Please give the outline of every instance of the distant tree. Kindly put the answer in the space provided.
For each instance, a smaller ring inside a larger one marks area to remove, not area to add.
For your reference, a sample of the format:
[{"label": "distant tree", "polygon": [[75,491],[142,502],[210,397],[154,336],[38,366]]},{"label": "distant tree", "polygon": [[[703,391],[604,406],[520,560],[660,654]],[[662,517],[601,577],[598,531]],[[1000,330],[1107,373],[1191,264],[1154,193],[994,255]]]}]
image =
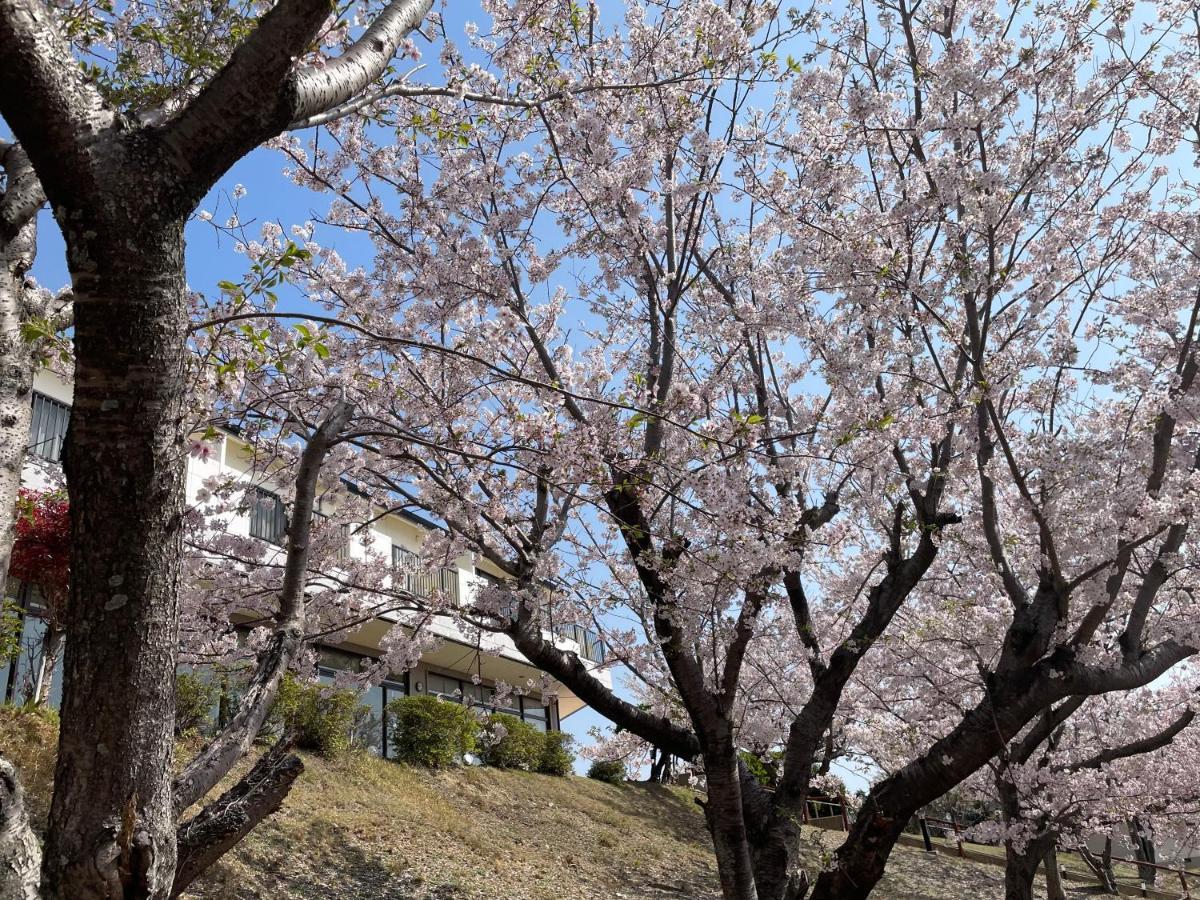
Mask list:
[{"label": "distant tree", "polygon": [[70,521],[68,500],[63,492],[39,492],[22,489],[17,506],[16,533],[11,560],[10,573],[36,590],[37,611],[27,611],[26,615],[35,614],[44,622],[37,670],[32,679],[29,700],[36,705],[47,703],[55,670],[62,648],[67,597],[70,579]]}]

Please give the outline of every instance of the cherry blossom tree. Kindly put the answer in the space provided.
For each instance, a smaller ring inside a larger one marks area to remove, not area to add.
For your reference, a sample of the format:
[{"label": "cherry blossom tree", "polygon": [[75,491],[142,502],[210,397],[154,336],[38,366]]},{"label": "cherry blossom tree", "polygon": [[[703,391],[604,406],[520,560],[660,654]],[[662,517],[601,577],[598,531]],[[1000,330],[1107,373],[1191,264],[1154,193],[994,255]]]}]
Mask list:
[{"label": "cherry blossom tree", "polygon": [[[904,6],[846,24],[845,38],[827,58],[840,90],[828,117],[852,137],[846,158],[861,171],[851,203],[822,220],[842,261],[836,289],[863,307],[891,309],[894,345],[871,368],[919,372],[919,402],[961,422],[968,446],[946,475],[965,527],[952,530],[910,609],[915,617],[960,629],[961,653],[948,660],[957,667],[957,714],[931,720],[917,753],[873,787],[832,867],[820,875],[814,896],[864,897],[882,873],[887,854],[910,816],[982,766],[1027,729],[1052,728],[1083,697],[1144,686],[1193,653],[1197,645],[1188,560],[1193,470],[1194,195],[1179,191],[1164,164],[1184,135],[1159,127],[1159,103],[1138,79],[1138,65],[1157,65],[1170,56],[1163,41],[1149,42],[1134,65],[1118,43],[1145,9],[1065,4],[1050,18],[1027,19],[1020,11],[959,4],[947,11]],[[1162,29],[1180,35],[1177,10],[1167,10]],[[797,207],[783,192],[776,203],[781,210]]]},{"label": "cherry blossom tree", "polygon": [[[847,840],[812,890],[816,898],[867,896],[908,818],[1083,698],[1145,686],[1196,651],[1196,620],[1188,562],[1194,452],[1194,191],[1168,174],[1188,119],[1162,109],[1176,88],[1147,86],[1143,71],[1186,77],[1168,38],[1134,50],[1121,42],[1144,11],[1127,5],[1061,4],[1048,16],[976,2],[935,9],[905,4],[788,17],[769,6],[655,5],[609,25],[585,9],[547,16],[545,4],[492,4],[489,32],[470,36],[471,58],[446,44],[447,88],[406,87],[372,99],[388,139],[354,121],[334,130],[333,147],[281,143],[299,183],[338,193],[329,222],[369,233],[379,250],[374,270],[350,270],[334,252],[316,249],[311,291],[345,327],[378,348],[380,380],[396,397],[371,441],[377,487],[445,521],[451,539],[494,562],[513,582],[481,596],[475,623],[508,632],[527,656],[633,735],[705,765],[707,812],[727,897],[798,897],[806,887],[796,862],[798,809],[853,675],[899,614],[959,627],[957,706],[933,704],[921,742],[869,794]],[[782,621],[812,684],[787,721],[780,789],[766,799],[737,773],[740,684],[754,640]],[[629,628],[607,628],[616,659],[638,669],[637,643],[651,645],[687,723],[626,703],[598,683],[575,654],[542,637],[543,626],[621,618]],[[1166,7],[1159,29],[1179,36],[1181,9]]]},{"label": "cherry blossom tree", "polygon": [[[430,9],[427,0],[396,0],[373,15],[363,30],[334,25],[333,52],[307,52],[331,24],[328,4],[295,0],[248,19],[221,5],[202,33],[184,11],[176,22],[196,38],[177,58],[162,52],[157,11],[135,4],[112,14],[91,5],[52,10],[38,0],[13,0],[0,6],[0,111],[28,159],[65,237],[74,302],[75,401],[65,460],[72,499],[73,545],[57,787],[52,806],[40,890],[31,877],[23,840],[16,877],[22,896],[169,896],[176,877],[177,814],[197,797],[172,790],[173,704],[182,513],[184,362],[188,319],[183,266],[183,225],[200,198],[238,159],[285,128],[353,100],[384,72],[395,51]],[[121,50],[115,66],[94,52],[106,45]],[[122,79],[131,68],[146,77]]]},{"label": "cherry blossom tree", "polygon": [[[798,897],[805,883],[798,861],[801,808],[814,772],[823,766],[842,693],[852,673],[936,557],[941,529],[958,520],[944,505],[937,469],[952,455],[956,436],[917,406],[892,404],[892,393],[911,394],[910,373],[882,376],[866,364],[874,339],[870,331],[826,327],[817,291],[792,268],[798,244],[755,196],[794,110],[787,86],[798,69],[781,51],[809,26],[758,3],[723,12],[707,4],[670,4],[631,14],[621,27],[601,24],[594,9],[546,17],[544,8],[494,6],[492,32],[472,39],[471,52],[488,54],[492,67],[484,71],[446,43],[447,89],[406,88],[375,99],[374,115],[397,125],[386,143],[358,120],[333,125],[334,148],[280,141],[298,183],[339,193],[329,221],[371,234],[380,254],[374,272],[349,270],[337,254],[314,243],[310,295],[328,306],[332,355],[368,356],[386,397],[359,397],[360,410],[374,409],[366,480],[385,502],[422,508],[446,525],[448,547],[473,551],[507,574],[511,583],[481,592],[467,624],[507,633],[527,657],[625,729],[664,751],[703,763],[708,791],[707,813],[727,896]],[[600,624],[619,615],[629,628],[604,627],[612,658],[669,686],[683,719],[624,701],[592,676],[583,660],[543,635],[564,624]],[[742,706],[740,685],[755,639],[771,629],[784,633],[799,703],[766,726]],[[779,789],[769,798],[739,772],[741,730],[747,741],[787,744]],[[816,204],[831,203],[839,182],[822,165],[800,175]],[[766,87],[778,88],[777,108],[754,110]],[[550,227],[562,241],[538,239]]]}]

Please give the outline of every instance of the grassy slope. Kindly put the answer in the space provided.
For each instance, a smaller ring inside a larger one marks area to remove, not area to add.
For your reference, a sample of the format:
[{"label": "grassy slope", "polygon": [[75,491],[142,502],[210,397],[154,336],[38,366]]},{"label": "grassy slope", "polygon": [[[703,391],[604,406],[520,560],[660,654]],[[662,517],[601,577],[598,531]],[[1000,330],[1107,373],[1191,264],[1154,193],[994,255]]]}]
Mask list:
[{"label": "grassy slope", "polygon": [[[199,900],[248,900],[254,898],[313,900],[566,900],[716,897],[715,872],[703,818],[689,791],[642,785],[612,786],[581,778],[559,778],[491,769],[462,769],[439,773],[413,769],[364,756],[352,756],[333,762],[306,756],[307,770],[278,814],[259,828],[196,885],[190,896]],[[872,896],[881,900],[990,900],[1002,897],[1002,869],[897,847],[883,882]],[[0,751],[13,758],[26,776],[33,810],[44,817],[52,770],[53,724],[0,707]],[[828,858],[842,835],[813,831],[808,845],[812,864]]]}]

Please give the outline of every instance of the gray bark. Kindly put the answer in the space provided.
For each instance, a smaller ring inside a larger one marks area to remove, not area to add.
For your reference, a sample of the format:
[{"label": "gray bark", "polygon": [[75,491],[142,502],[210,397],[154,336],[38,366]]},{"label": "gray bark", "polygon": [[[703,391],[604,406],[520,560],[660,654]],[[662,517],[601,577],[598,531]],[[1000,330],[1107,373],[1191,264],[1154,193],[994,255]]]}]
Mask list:
[{"label": "gray bark", "polygon": [[23,337],[22,330],[32,316],[52,312],[42,308],[26,289],[24,277],[33,263],[36,250],[36,214],[44,199],[28,159],[19,146],[0,143],[0,167],[5,177],[5,190],[0,196],[0,598],[4,597],[15,532],[15,510],[30,428],[33,369],[33,345]]},{"label": "gray bark", "polygon": [[37,675],[34,681],[32,700],[34,705],[43,706],[49,701],[54,675],[63,645],[63,631],[53,622],[48,621],[43,637]]},{"label": "gray bark", "polygon": [[177,832],[178,862],[170,896],[177,897],[206,869],[239,841],[261,821],[278,810],[295,780],[303,772],[303,764],[298,757],[290,753],[291,741],[286,737],[275,744],[236,785],[195,816],[182,824]]},{"label": "gray bark", "polygon": [[1104,850],[1099,860],[1085,845],[1080,847],[1079,852],[1084,862],[1099,880],[1102,893],[1118,896],[1119,892],[1112,864],[1112,842],[1111,837],[1106,837]]},{"label": "gray bark", "polygon": [[41,860],[41,849],[30,825],[21,782],[11,763],[0,756],[0,896],[8,900],[38,900],[38,876]]},{"label": "gray bark", "polygon": [[[28,155],[65,238],[75,300],[76,396],[64,463],[72,500],[72,577],[65,621],[64,688],[58,758],[40,890],[45,899],[94,900],[133,897],[166,900],[176,879],[176,815],[171,764],[178,620],[177,597],[184,460],[181,431],[187,310],[184,293],[183,226],[187,216],[212,184],[246,153],[313,109],[330,88],[307,85],[296,63],[330,12],[326,0],[283,0],[269,10],[213,80],[164,124],[136,126],[107,107],[83,76],[43,0],[0,0],[0,112]],[[409,16],[389,19],[397,44],[428,6],[402,3]],[[364,50],[337,83],[351,92],[367,69]],[[386,63],[377,33],[370,49],[377,77]]]}]

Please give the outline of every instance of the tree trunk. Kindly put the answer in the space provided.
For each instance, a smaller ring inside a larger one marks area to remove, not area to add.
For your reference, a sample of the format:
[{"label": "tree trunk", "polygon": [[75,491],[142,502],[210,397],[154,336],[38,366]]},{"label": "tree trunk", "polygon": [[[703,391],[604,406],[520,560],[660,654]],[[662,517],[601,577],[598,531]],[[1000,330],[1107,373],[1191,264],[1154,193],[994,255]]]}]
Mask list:
[{"label": "tree trunk", "polygon": [[0,756],[0,896],[6,900],[39,900],[38,883],[41,856],[39,843],[30,825],[22,787],[14,767]]},{"label": "tree trunk", "polygon": [[31,400],[33,369],[29,343],[22,335],[25,302],[24,275],[33,259],[36,226],[32,220],[11,241],[0,239],[0,599],[6,596],[6,583],[15,535],[15,512],[31,421]]},{"label": "tree trunk", "polygon": [[181,432],[187,314],[184,294],[182,217],[164,218],[160,210],[180,205],[153,200],[155,161],[130,154],[124,165],[146,174],[146,192],[137,197],[133,181],[109,192],[100,215],[56,210],[66,237],[75,295],[76,395],[63,459],[71,500],[72,547],[59,748],[43,870],[43,887],[47,900],[111,900],[115,898],[167,899],[175,875],[176,837],[172,792],[174,684],[178,645],[176,592],[180,561],[184,463]]},{"label": "tree trunk", "polygon": [[[1136,861],[1152,864],[1156,862],[1156,853],[1154,845],[1152,832],[1148,826],[1144,826],[1138,817],[1134,816],[1128,823],[1128,829]],[[1156,869],[1151,866],[1138,865],[1139,881],[1147,885],[1154,886],[1156,879]]]},{"label": "tree trunk", "polygon": [[1120,894],[1112,865],[1112,839],[1109,835],[1105,840],[1104,850],[1101,858],[1097,859],[1085,844],[1079,848],[1080,856],[1099,881],[1102,892],[1111,895]]},{"label": "tree trunk", "polygon": [[[1005,840],[1005,900],[1032,900],[1034,884],[1039,866],[1048,855],[1053,856],[1058,837],[1054,830],[1046,827],[1043,819],[1030,820],[1024,814],[1017,789],[1007,777],[1004,770],[999,770],[995,777],[995,785],[999,799],[1003,821],[1007,828],[1034,833],[1026,842],[1019,843],[1010,838]],[[1051,875],[1047,869],[1047,881],[1049,885]],[[1057,875],[1056,857],[1054,871]]]},{"label": "tree trunk", "polygon": [[45,706],[49,701],[55,672],[64,641],[64,633],[54,622],[47,621],[42,643],[37,675],[35,679],[31,701],[35,706]]},{"label": "tree trunk", "polygon": [[745,821],[743,817],[740,779],[736,752],[731,744],[720,750],[705,752],[704,760],[708,797],[704,809],[717,860],[719,878],[725,900],[758,900]]},{"label": "tree trunk", "polygon": [[784,807],[777,794],[775,810],[770,817],[770,823],[764,834],[754,841],[753,858],[759,900],[795,900],[804,896],[808,886],[807,878],[801,866],[799,854],[802,837],[801,827],[802,818],[801,807],[804,801]]},{"label": "tree trunk", "polygon": [[1012,841],[1006,841],[1005,846],[1006,853],[1005,872],[1005,900],[1034,900],[1034,882],[1045,851],[1046,841],[1041,837],[1031,840],[1019,849]]},{"label": "tree trunk", "polygon": [[1062,878],[1057,855],[1056,841],[1044,852],[1043,861],[1047,886],[1047,900],[1067,900],[1062,882]]}]

